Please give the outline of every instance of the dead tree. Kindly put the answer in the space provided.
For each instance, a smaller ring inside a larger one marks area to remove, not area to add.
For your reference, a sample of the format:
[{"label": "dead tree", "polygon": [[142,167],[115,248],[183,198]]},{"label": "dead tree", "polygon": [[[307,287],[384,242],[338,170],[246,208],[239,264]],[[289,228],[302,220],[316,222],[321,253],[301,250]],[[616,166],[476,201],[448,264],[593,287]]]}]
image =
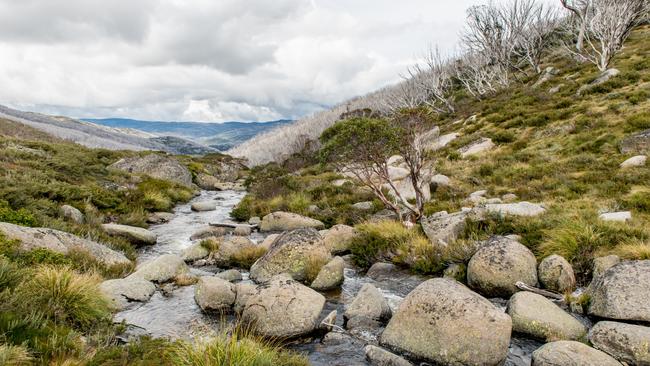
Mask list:
[{"label": "dead tree", "polygon": [[422,91],[425,97],[423,102],[437,112],[442,113],[448,112],[452,114],[455,110],[452,95],[454,86],[453,73],[453,68],[449,61],[444,58],[437,47],[435,48],[430,48],[423,61],[423,64],[417,64],[409,69],[409,77],[414,80],[416,84]]}]

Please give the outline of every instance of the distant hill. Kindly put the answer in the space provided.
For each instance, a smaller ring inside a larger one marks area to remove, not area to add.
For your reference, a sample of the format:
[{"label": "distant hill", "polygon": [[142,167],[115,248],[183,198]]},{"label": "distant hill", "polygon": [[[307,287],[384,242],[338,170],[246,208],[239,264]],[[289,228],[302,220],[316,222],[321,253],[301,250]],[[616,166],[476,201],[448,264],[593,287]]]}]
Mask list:
[{"label": "distant hill", "polygon": [[289,120],[281,120],[265,122],[234,122],[214,123],[192,122],[176,122],[148,121],[118,118],[108,118],[106,119],[83,119],[85,121],[113,128],[136,130],[159,136],[173,136],[194,141],[222,151],[227,150],[244,142],[261,133],[266,132],[277,127],[293,122]]},{"label": "distant hill", "polygon": [[192,154],[196,155],[214,152],[214,149],[189,140],[178,137],[161,136],[134,129],[109,127],[65,117],[51,116],[38,113],[21,111],[0,105],[0,119],[13,122],[22,124],[43,132],[53,137],[74,142],[92,148],[103,148],[113,150],[157,150],[175,154]]}]

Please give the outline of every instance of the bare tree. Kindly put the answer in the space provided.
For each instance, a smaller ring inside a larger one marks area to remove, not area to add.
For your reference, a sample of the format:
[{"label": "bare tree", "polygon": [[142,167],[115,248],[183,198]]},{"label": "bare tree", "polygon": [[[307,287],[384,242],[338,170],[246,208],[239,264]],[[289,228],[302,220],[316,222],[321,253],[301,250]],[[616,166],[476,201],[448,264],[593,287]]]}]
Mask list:
[{"label": "bare tree", "polygon": [[514,49],[515,58],[521,62],[530,65],[537,74],[542,72],[541,61],[545,51],[553,44],[556,29],[559,27],[560,19],[556,8],[536,2],[535,0],[521,0],[513,5],[514,13],[524,18],[525,27],[516,37],[516,46]]},{"label": "bare tree", "polygon": [[509,85],[509,73],[507,69],[499,64],[490,64],[489,60],[482,54],[469,52],[458,58],[454,63],[454,75],[468,92],[471,95],[480,100],[485,96],[497,91]]},{"label": "bare tree", "polygon": [[584,37],[584,45],[580,51],[567,48],[571,54],[582,57],[597,66],[600,71],[606,71],[615,55],[619,52],[632,30],[643,21],[648,11],[648,2],[644,0],[591,0],[584,16],[584,30],[581,26],[572,30],[578,38]]},{"label": "bare tree", "polygon": [[577,30],[575,37],[575,49],[579,54],[582,50],[584,45],[584,41],[587,24],[587,15],[590,10],[592,0],[560,0],[562,6],[571,12],[574,18],[570,20],[571,27]]},{"label": "bare tree", "polygon": [[449,61],[443,57],[438,48],[430,48],[424,59],[424,65],[418,63],[409,69],[409,75],[422,90],[425,96],[423,102],[437,112],[443,113],[448,112],[453,113],[455,110],[452,98],[452,94],[454,86],[453,73],[453,68]]},{"label": "bare tree", "polygon": [[381,101],[390,112],[390,114],[395,114],[405,109],[412,109],[420,106],[426,101],[426,93],[419,85],[418,81],[414,78],[405,76],[401,82],[395,86],[384,90]]}]

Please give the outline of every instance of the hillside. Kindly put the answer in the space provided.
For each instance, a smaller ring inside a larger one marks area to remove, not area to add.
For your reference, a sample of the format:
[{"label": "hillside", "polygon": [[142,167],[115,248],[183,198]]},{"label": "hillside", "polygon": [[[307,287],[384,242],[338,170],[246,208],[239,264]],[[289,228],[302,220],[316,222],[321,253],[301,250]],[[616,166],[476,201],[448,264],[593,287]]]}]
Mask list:
[{"label": "hillside", "polygon": [[158,140],[158,137],[132,129],[120,129],[108,127],[64,117],[55,117],[37,113],[20,111],[0,105],[0,118],[20,123],[34,128],[59,138],[75,142],[91,148],[102,148],[114,150],[131,150],[136,151],[155,150],[178,154],[189,153],[197,153],[201,154],[213,152],[216,150],[194,142],[179,138],[175,138],[172,144],[166,144],[166,140]]},{"label": "hillside", "polygon": [[[436,174],[445,175],[443,183],[431,183],[431,199],[425,205],[426,217],[442,210],[453,213],[487,199],[498,202],[507,194],[515,194],[516,200],[542,204],[547,209],[545,215],[529,218],[497,217],[470,225],[460,236],[468,241],[484,238],[492,234],[516,234],[540,259],[552,253],[562,254],[573,264],[583,282],[589,278],[592,257],[614,253],[629,259],[650,258],[650,190],[647,183],[650,178],[650,168],[646,165],[622,169],[619,164],[634,155],[649,154],[647,140],[634,148],[623,148],[625,138],[650,128],[650,44],[646,41],[650,35],[650,27],[644,26],[634,32],[612,66],[620,71],[619,75],[600,85],[596,85],[577,95],[578,89],[597,78],[600,74],[592,65],[575,63],[558,53],[550,54],[544,64],[558,69],[557,74],[539,85],[536,75],[479,101],[458,92],[456,113],[430,114],[431,122],[440,129],[440,135],[458,134],[445,148],[428,152],[426,160],[434,164]],[[369,193],[349,184],[341,185],[346,177],[336,172],[331,165],[321,165],[318,150],[308,148],[279,163],[257,167],[250,181],[250,194],[235,211],[236,217],[263,216],[276,210],[292,211],[318,219],[329,224],[357,224],[384,208],[376,199],[370,211],[354,209],[353,203],[374,199]],[[425,273],[435,273],[455,260],[441,260],[439,252],[424,252],[416,268]],[[495,146],[487,151],[463,157],[460,150],[483,138],[489,138]],[[630,210],[632,219],[625,223],[609,222],[598,219],[600,213]],[[473,202],[472,193],[485,190],[484,197]],[[405,264],[400,256],[392,258],[398,263]]]},{"label": "hillside", "polygon": [[264,122],[230,122],[218,123],[196,122],[171,122],[147,121],[118,118],[108,118],[106,119],[83,119],[85,121],[104,126],[122,129],[128,129],[146,132],[160,136],[173,136],[195,141],[201,144],[223,151],[230,149],[252,138],[257,135],[292,122],[288,120],[283,120]]}]

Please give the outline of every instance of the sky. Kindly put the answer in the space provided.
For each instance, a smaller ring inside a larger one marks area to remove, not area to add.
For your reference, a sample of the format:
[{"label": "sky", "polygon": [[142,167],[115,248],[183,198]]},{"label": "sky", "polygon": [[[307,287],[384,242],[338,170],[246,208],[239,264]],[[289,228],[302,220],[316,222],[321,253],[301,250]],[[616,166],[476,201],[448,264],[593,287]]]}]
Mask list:
[{"label": "sky", "polygon": [[453,52],[469,6],[487,2],[475,0],[161,0],[0,0],[0,103],[19,109],[83,118],[119,117],[150,120],[219,122],[228,121],[262,121],[297,118],[398,81],[407,68],[432,45],[438,45],[444,52]]}]

